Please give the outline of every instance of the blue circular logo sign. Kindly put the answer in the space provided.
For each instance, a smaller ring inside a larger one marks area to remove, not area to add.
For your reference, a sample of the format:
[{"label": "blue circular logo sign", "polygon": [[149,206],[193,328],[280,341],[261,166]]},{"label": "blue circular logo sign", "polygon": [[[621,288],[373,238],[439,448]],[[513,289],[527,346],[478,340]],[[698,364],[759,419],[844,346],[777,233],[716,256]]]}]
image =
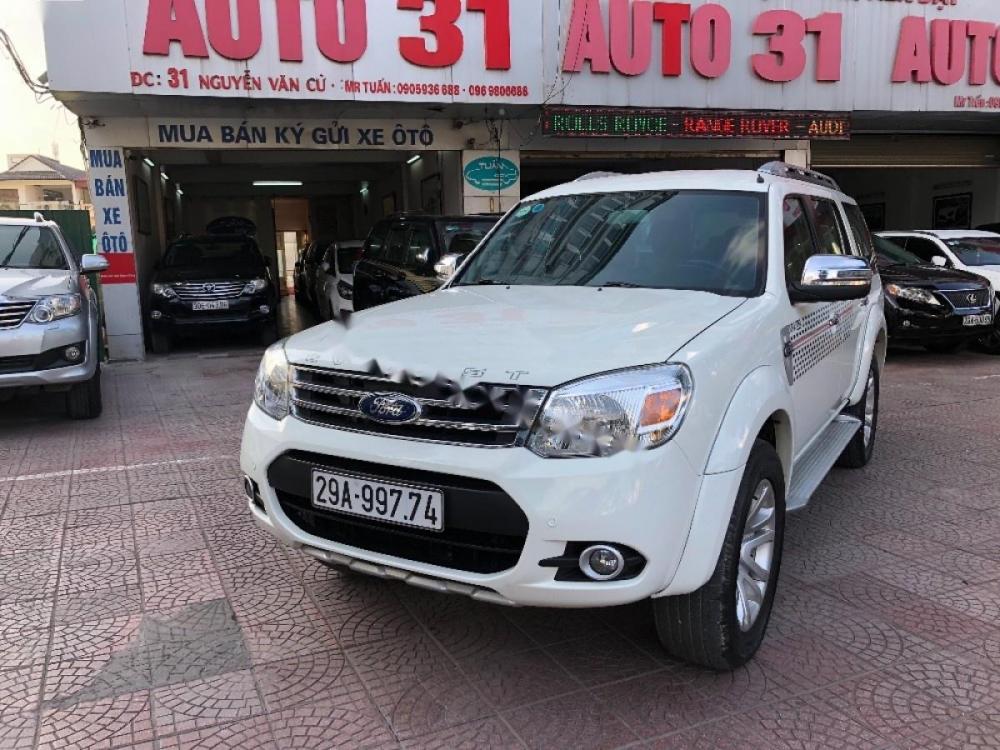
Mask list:
[{"label": "blue circular logo sign", "polygon": [[507,158],[495,156],[476,158],[465,167],[464,176],[467,183],[477,190],[489,192],[499,192],[516,185],[520,178],[520,170],[517,164]]},{"label": "blue circular logo sign", "polygon": [[417,401],[405,395],[397,394],[374,393],[364,396],[359,402],[358,407],[362,414],[374,421],[386,424],[408,424],[414,422],[421,416],[422,408]]}]

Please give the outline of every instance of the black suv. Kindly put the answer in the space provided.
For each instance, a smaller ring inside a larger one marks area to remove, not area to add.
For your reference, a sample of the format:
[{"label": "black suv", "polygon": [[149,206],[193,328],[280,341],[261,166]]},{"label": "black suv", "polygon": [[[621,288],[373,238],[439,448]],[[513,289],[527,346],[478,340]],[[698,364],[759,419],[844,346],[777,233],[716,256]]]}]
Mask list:
[{"label": "black suv", "polygon": [[941,352],[955,351],[965,344],[989,333],[993,325],[994,298],[989,282],[982,277],[956,269],[945,269],[932,265],[887,239],[876,236],[874,240],[878,265],[885,293],[885,312],[891,343],[908,342],[921,344],[930,351]]},{"label": "black suv", "polygon": [[247,330],[258,333],[262,344],[271,344],[277,337],[277,318],[278,296],[269,268],[254,239],[244,235],[215,234],[201,237],[182,237],[171,244],[154,273],[149,304],[152,350],[159,355],[169,352],[174,337],[189,332],[232,329]]},{"label": "black suv", "polygon": [[362,256],[354,271],[354,310],[358,311],[406,298],[434,291],[444,283],[434,268],[443,259],[447,259],[451,268],[455,267],[472,251],[500,219],[498,215],[454,216],[438,216],[414,214],[405,214],[384,219],[377,223],[369,235]]}]

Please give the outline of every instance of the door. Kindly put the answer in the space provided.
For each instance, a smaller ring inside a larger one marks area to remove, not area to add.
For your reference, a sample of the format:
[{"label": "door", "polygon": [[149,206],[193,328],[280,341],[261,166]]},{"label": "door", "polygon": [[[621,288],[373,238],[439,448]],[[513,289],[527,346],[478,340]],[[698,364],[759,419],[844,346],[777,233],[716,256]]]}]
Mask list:
[{"label": "door", "polygon": [[[786,371],[795,408],[796,456],[800,453],[843,407],[852,376],[848,362],[855,323],[851,307],[860,308],[859,302],[792,303],[789,323],[782,331]],[[812,196],[789,195],[783,203],[784,257],[787,282],[800,281],[807,258],[817,254],[846,255],[850,249],[840,222],[836,204],[832,201]]]}]

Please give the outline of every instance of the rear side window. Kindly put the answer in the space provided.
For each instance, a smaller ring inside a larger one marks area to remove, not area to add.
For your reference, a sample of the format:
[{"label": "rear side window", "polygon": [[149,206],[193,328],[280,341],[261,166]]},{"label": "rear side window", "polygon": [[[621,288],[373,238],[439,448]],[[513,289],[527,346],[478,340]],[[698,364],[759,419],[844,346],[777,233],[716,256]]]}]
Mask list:
[{"label": "rear side window", "polygon": [[850,229],[859,252],[864,257],[870,259],[874,257],[874,241],[866,221],[859,207],[855,205],[845,203],[844,208],[847,216]]},{"label": "rear side window", "polygon": [[785,198],[783,206],[784,251],[786,275],[787,282],[800,283],[806,260],[816,254],[815,244],[803,200],[798,197],[790,196]]},{"label": "rear side window", "polygon": [[389,226],[387,223],[379,223],[373,229],[367,241],[364,251],[365,258],[377,260],[384,258],[385,247]]},{"label": "rear side window", "polygon": [[406,245],[408,234],[408,228],[404,225],[395,225],[390,229],[386,243],[384,253],[381,258],[384,262],[396,267],[404,267],[406,260]]}]

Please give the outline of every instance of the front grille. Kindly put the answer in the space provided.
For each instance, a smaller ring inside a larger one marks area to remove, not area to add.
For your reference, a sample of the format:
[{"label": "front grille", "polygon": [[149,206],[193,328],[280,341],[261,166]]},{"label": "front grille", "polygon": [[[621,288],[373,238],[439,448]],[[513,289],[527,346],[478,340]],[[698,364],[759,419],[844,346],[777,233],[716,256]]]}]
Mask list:
[{"label": "front grille", "polygon": [[[460,389],[455,383],[443,379],[429,383],[415,379],[400,383],[388,378],[359,373],[293,366],[292,414],[301,420],[337,429],[409,439],[479,447],[496,448],[522,445],[547,393],[545,389],[524,386],[479,384],[467,389]],[[367,418],[359,409],[360,400],[371,393],[390,393],[410,396],[422,406],[421,418],[409,424],[397,425],[377,423]]]},{"label": "front grille", "polygon": [[240,297],[246,285],[242,280],[233,282],[187,282],[171,284],[180,299],[188,302],[201,301],[233,300]]},{"label": "front grille", "polygon": [[957,309],[985,308],[990,305],[990,289],[972,289],[974,290],[950,291],[942,291],[941,294]]},{"label": "front grille", "polygon": [[34,369],[35,355],[28,355],[22,356],[0,357],[0,374],[13,374],[29,372]]},{"label": "front grille", "polygon": [[0,330],[17,328],[25,319],[35,305],[35,301],[0,301]]},{"label": "front grille", "polygon": [[[295,451],[280,456],[268,469],[268,481],[275,490],[281,509],[298,528],[317,537],[360,549],[451,569],[484,574],[501,572],[517,565],[529,530],[527,517],[513,499],[495,484],[481,480],[336,458],[317,454]],[[373,520],[314,509],[311,503],[311,476],[313,468],[359,474],[390,482],[397,481],[437,488],[444,493],[444,530],[439,532],[392,525]]]}]

